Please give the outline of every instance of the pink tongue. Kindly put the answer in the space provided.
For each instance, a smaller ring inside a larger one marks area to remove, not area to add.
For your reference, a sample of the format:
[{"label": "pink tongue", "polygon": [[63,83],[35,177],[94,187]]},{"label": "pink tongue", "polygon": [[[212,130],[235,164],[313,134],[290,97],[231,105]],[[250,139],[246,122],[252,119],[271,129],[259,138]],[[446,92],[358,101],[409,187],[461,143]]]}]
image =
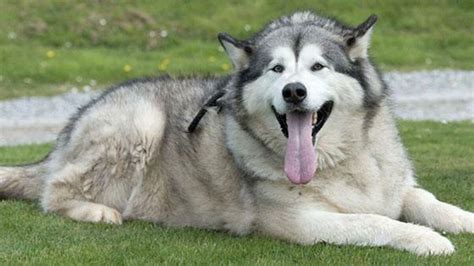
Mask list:
[{"label": "pink tongue", "polygon": [[294,184],[305,184],[309,182],[315,174],[316,168],[316,153],[312,141],[312,112],[291,112],[286,115],[286,119],[288,127],[288,139],[285,157],[284,170],[290,181]]}]

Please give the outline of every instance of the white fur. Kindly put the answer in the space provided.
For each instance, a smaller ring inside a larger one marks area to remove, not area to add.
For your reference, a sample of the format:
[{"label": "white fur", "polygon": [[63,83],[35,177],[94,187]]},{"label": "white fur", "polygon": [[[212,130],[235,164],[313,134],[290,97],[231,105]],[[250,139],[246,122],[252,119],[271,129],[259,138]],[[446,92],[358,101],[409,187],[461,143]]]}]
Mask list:
[{"label": "white fur", "polygon": [[413,188],[406,194],[404,214],[407,218],[416,223],[425,224],[433,228],[443,231],[453,233],[459,233],[463,232],[474,233],[474,213],[467,212],[457,207],[437,200],[434,195],[422,189],[417,188]]},{"label": "white fur", "polygon": [[368,52],[370,45],[370,41],[373,29],[373,27],[372,27],[362,36],[358,38],[351,49],[350,48],[349,55],[350,59],[354,60],[358,58],[367,58],[368,56]]},{"label": "white fur", "polygon": [[163,112],[157,108],[156,104],[152,104],[150,101],[146,101],[142,100],[136,104],[136,108],[133,113],[133,124],[139,133],[144,139],[151,140],[160,136],[162,136],[164,129],[165,121],[165,117]]},{"label": "white fur", "polygon": [[7,177],[8,171],[5,169],[0,168],[0,187],[3,187],[3,183],[6,183],[7,179]]},{"label": "white fur", "polygon": [[[339,136],[339,138],[334,137],[334,145],[325,145],[321,147],[316,144],[319,168],[323,169],[327,166],[334,166],[346,157],[339,144],[347,137],[337,135],[341,133],[338,129],[342,125],[350,123],[347,119],[351,113],[360,109],[363,103],[363,90],[359,83],[354,79],[345,75],[335,72],[332,66],[323,58],[321,48],[313,44],[302,47],[298,60],[290,47],[281,46],[274,49],[272,53],[273,60],[269,63],[261,77],[244,87],[243,102],[244,107],[254,120],[247,122],[257,128],[263,126],[268,130],[257,132],[265,143],[274,142],[269,147],[275,147],[275,152],[280,154],[284,153],[286,139],[280,134],[279,126],[271,109],[272,105],[280,115],[287,112],[288,108],[282,96],[282,90],[287,83],[301,82],[307,88],[307,96],[304,102],[304,107],[315,112],[328,100],[334,100],[336,103],[331,116],[320,134],[318,134],[317,140],[323,136],[323,143],[328,143],[328,137],[324,135],[325,128],[334,129],[332,136]],[[234,122],[229,122],[228,134],[235,140],[229,143],[237,152],[246,158],[245,163],[257,173],[263,177],[273,180],[285,180],[286,176],[281,169],[276,167],[263,158],[267,150],[258,148],[260,144],[248,136],[239,134],[238,125]],[[312,72],[310,67],[316,63],[320,63],[327,67],[319,71]],[[270,70],[277,64],[283,65],[285,69],[282,73],[276,73]],[[264,137],[265,132],[271,132],[268,138]]]},{"label": "white fur", "polygon": [[244,51],[231,43],[223,40],[222,43],[226,52],[231,60],[235,69],[239,69],[244,67],[248,62],[248,58]]},{"label": "white fur", "polygon": [[[290,47],[281,47],[275,48],[272,54],[274,59],[270,63],[264,74],[255,81],[247,85],[244,90],[244,106],[251,115],[264,115],[271,112],[270,106],[273,105],[278,113],[282,114],[288,111],[287,106],[282,96],[282,91],[285,85],[294,82],[299,82],[306,86],[307,92],[307,96],[302,105],[309,110],[317,111],[327,100],[336,100],[342,108],[347,108],[352,109],[361,106],[363,98],[363,91],[358,82],[354,79],[345,75],[335,72],[322,56],[322,51],[317,45],[312,44],[302,47],[299,57],[299,61],[296,61],[296,57]],[[282,64],[285,68],[284,73],[276,73],[270,70],[276,64]],[[316,63],[320,63],[327,67],[319,71],[312,72],[310,67]],[[267,117],[273,118],[272,114]]]},{"label": "white fur", "polygon": [[[282,161],[277,164],[268,160],[267,152],[269,151],[265,148],[262,148],[260,143],[259,143],[254,139],[247,135],[241,133],[242,131],[237,122],[230,116],[226,121],[226,129],[228,136],[228,146],[239,156],[235,159],[244,158],[241,162],[246,165],[249,169],[253,169],[257,175],[263,178],[271,180],[285,180],[286,176],[283,171],[283,167],[276,167],[276,165],[281,165]],[[276,132],[280,134],[279,129],[275,128]]]},{"label": "white fur", "polygon": [[306,244],[312,244],[318,242],[324,242],[341,245],[345,244],[349,244],[365,246],[382,246],[387,245],[398,249],[410,251],[420,255],[431,255],[450,254],[454,252],[454,247],[449,240],[428,228],[411,224],[399,222],[383,216],[368,214],[342,214],[317,211],[309,209],[300,211],[296,220],[299,227],[308,229],[303,231],[299,238],[305,240]]},{"label": "white fur", "polygon": [[122,224],[122,215],[118,211],[114,209],[101,204],[97,204],[89,202],[80,202],[78,201],[76,206],[65,213],[69,217],[75,220],[89,222],[94,222],[98,223],[98,222],[114,224]]}]

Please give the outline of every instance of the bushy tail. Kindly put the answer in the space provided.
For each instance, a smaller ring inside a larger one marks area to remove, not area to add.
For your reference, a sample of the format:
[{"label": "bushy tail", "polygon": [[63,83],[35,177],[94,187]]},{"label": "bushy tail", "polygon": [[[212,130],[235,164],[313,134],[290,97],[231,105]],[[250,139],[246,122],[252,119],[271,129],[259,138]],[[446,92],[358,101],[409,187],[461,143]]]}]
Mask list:
[{"label": "bushy tail", "polygon": [[31,199],[29,200],[39,199],[42,189],[44,181],[44,165],[41,163],[31,165],[11,167],[0,167],[0,199],[10,198],[21,199]]}]

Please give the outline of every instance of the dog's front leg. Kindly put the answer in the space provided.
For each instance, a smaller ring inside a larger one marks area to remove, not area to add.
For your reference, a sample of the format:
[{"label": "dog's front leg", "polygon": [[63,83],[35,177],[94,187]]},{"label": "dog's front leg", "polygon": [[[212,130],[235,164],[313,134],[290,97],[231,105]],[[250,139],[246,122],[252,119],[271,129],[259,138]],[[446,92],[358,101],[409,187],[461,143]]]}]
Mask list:
[{"label": "dog's front leg", "polygon": [[427,191],[419,188],[411,188],[405,196],[403,210],[403,216],[407,221],[428,226],[440,230],[453,233],[459,233],[463,232],[474,233],[474,213],[465,211],[457,207],[437,200],[434,195]]},{"label": "dog's front leg", "polygon": [[281,209],[276,210],[275,208],[271,211],[261,211],[257,225],[259,230],[265,234],[302,244],[312,244],[320,242],[324,242],[341,245],[348,244],[363,246],[390,246],[397,249],[410,251],[420,255],[432,255],[449,254],[453,252],[454,248],[449,240],[427,227],[418,225],[400,222],[383,216],[370,214],[345,214],[320,211],[312,209],[289,210]]}]

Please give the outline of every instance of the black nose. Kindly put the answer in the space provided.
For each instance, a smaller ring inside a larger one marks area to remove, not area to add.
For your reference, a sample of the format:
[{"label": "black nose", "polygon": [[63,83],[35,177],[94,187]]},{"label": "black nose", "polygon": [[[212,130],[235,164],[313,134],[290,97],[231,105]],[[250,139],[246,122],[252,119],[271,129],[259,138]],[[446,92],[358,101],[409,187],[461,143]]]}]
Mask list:
[{"label": "black nose", "polygon": [[283,89],[282,93],[283,97],[286,102],[296,104],[300,103],[306,98],[307,94],[307,93],[306,89],[304,85],[298,82],[294,82],[296,83],[290,83],[286,85]]}]

